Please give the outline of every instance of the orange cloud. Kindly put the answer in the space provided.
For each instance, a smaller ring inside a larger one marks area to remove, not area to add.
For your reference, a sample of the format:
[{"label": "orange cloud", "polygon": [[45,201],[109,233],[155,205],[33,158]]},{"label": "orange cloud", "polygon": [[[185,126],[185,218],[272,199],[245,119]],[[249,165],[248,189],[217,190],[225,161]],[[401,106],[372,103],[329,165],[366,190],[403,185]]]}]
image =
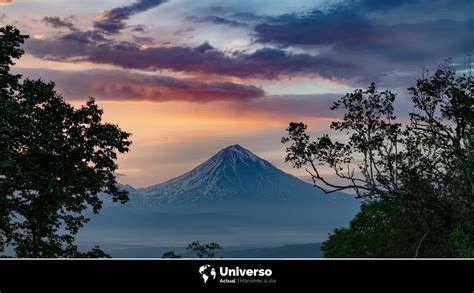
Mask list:
[{"label": "orange cloud", "polygon": [[180,79],[168,76],[156,75],[148,75],[128,73],[117,71],[94,70],[82,72],[26,69],[21,71],[26,76],[54,80],[66,98],[81,99],[85,96],[93,96],[103,100],[128,101],[150,101],[155,102],[178,101],[186,101],[204,103],[212,101],[236,101],[254,99],[263,97],[265,93],[262,88],[251,85],[239,84],[227,81],[212,82],[208,82],[186,79]]},{"label": "orange cloud", "polygon": [[15,0],[0,0],[0,5],[7,5],[11,4],[15,2]]}]

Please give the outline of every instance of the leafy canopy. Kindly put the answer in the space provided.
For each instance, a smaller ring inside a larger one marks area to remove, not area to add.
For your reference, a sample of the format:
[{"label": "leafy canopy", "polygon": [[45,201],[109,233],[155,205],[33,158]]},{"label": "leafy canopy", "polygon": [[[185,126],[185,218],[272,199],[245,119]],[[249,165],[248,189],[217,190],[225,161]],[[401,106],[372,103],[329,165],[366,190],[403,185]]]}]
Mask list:
[{"label": "leafy canopy", "polygon": [[201,244],[200,241],[195,241],[188,245],[186,249],[190,250],[196,254],[199,258],[212,258],[216,257],[217,254],[223,250],[223,247],[217,243],[213,242],[212,242],[208,244]]},{"label": "leafy canopy", "polygon": [[83,214],[88,208],[97,213],[103,204],[99,196],[102,192],[111,195],[114,201],[126,202],[128,197],[127,193],[118,189],[114,172],[118,167],[116,163],[118,153],[129,152],[130,134],[121,130],[117,125],[102,122],[103,111],[98,107],[93,98],[89,98],[83,107],[75,108],[66,102],[56,90],[53,82],[26,79],[20,80],[21,76],[10,74],[10,67],[14,64],[13,60],[21,57],[23,53],[20,46],[27,37],[11,26],[0,28],[0,84],[1,88],[0,103],[0,208],[1,240],[14,247],[18,257],[65,257],[77,255],[77,248],[74,244],[74,236],[88,219]]},{"label": "leafy canopy", "polygon": [[[291,122],[287,130],[289,135],[281,140],[288,144],[286,161],[291,162],[295,168],[305,168],[312,178],[315,186],[327,193],[350,191],[366,201],[360,212],[351,223],[349,228],[336,229],[322,248],[328,257],[361,257],[460,256],[473,255],[474,241],[474,85],[471,73],[458,75],[450,66],[443,66],[432,75],[426,74],[417,80],[416,86],[409,88],[413,106],[409,123],[403,126],[394,114],[394,103],[396,95],[390,91],[378,91],[373,82],[366,91],[359,89],[346,95],[334,103],[332,109],[345,109],[342,120],[331,123],[331,130],[345,134],[347,138],[344,142],[335,141],[327,133],[311,141],[305,123]],[[337,181],[321,175],[321,167],[331,168]]]}]

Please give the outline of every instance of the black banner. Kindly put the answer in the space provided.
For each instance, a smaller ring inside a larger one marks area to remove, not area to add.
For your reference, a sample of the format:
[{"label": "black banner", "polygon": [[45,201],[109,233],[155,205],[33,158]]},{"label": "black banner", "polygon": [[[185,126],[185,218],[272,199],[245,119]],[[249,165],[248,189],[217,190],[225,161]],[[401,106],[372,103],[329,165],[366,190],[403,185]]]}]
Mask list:
[{"label": "black banner", "polygon": [[469,260],[257,260],[198,259],[194,260],[0,260],[0,293],[31,292],[156,292],[166,288],[179,289],[208,289],[212,288],[245,290],[249,289],[310,288],[312,292],[352,292],[356,291],[373,292],[397,291],[402,292],[428,292],[432,290],[436,292],[443,288],[448,292],[474,292],[474,262]]}]

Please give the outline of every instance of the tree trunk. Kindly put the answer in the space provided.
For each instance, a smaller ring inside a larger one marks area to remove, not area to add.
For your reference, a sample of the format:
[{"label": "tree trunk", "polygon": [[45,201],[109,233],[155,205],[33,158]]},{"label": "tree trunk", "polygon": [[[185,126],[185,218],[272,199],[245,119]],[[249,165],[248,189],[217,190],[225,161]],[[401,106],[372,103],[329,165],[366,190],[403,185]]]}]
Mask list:
[{"label": "tree trunk", "polygon": [[427,233],[426,231],[420,240],[418,244],[415,252],[415,256],[413,257],[417,258],[419,255],[419,251],[421,247],[423,242],[427,235],[428,235],[429,231],[427,231]]}]

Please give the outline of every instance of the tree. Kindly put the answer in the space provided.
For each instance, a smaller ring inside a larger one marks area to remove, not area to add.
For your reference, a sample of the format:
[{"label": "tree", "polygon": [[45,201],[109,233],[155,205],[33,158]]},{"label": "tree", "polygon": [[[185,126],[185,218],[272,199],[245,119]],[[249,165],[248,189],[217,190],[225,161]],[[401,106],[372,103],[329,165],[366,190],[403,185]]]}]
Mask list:
[{"label": "tree", "polygon": [[[336,229],[323,247],[327,256],[347,257],[374,256],[457,256],[469,254],[474,246],[473,186],[474,170],[473,138],[474,100],[474,84],[471,74],[458,75],[450,66],[443,66],[432,75],[427,74],[418,80],[416,86],[409,89],[414,109],[410,116],[410,123],[403,127],[394,114],[395,94],[389,91],[378,92],[373,82],[367,90],[357,90],[336,101],[332,109],[342,108],[346,110],[342,120],[331,123],[331,130],[348,135],[347,142],[334,141],[327,133],[311,141],[305,124],[291,122],[288,130],[289,136],[282,139],[283,143],[292,143],[287,149],[287,160],[297,168],[305,167],[313,179],[314,185],[327,193],[352,190],[359,198],[363,198],[366,203],[348,228]],[[322,176],[320,171],[322,166],[331,168],[339,181],[332,181]]]},{"label": "tree", "polygon": [[125,203],[128,199],[128,193],[118,189],[115,175],[117,154],[128,152],[131,143],[129,139],[130,134],[121,130],[117,125],[102,122],[103,111],[98,107],[93,98],[89,98],[85,105],[75,108],[66,102],[62,96],[56,92],[54,83],[40,80],[20,80],[20,76],[10,74],[10,67],[15,59],[20,58],[23,53],[20,46],[27,37],[11,26],[0,29],[0,71],[1,75],[0,118],[0,215],[2,235],[8,244],[13,246],[18,257],[68,257],[77,255],[77,248],[74,244],[74,237],[78,231],[88,220],[82,213],[89,208],[96,213],[101,209],[102,201],[98,195],[102,193],[110,194],[114,201]]},{"label": "tree", "polygon": [[[368,258],[391,257],[404,257],[408,258],[417,256],[430,257],[453,256],[447,236],[451,233],[452,225],[449,221],[449,210],[442,210],[446,205],[442,200],[432,204],[436,211],[430,218],[430,225],[424,224],[425,218],[420,216],[416,202],[411,201],[386,199],[370,201],[363,204],[360,211],[351,222],[348,228],[337,228],[329,235],[329,239],[323,243],[322,248],[325,257],[359,257]],[[427,234],[426,227],[431,228]]]},{"label": "tree", "polygon": [[[388,197],[396,195],[399,181],[399,169],[396,164],[400,161],[399,147],[401,136],[401,124],[395,122],[393,103],[396,95],[389,91],[378,92],[373,82],[367,90],[358,90],[338,100],[331,109],[345,108],[347,110],[342,120],[331,123],[331,130],[347,133],[349,142],[345,143],[334,141],[326,134],[312,141],[306,132],[307,126],[302,123],[291,122],[288,130],[289,136],[282,139],[283,143],[291,142],[292,144],[288,147],[286,161],[290,161],[295,167],[300,168],[306,165],[312,167],[306,170],[313,179],[315,186],[327,193],[331,193],[350,189],[356,192],[358,197]],[[330,167],[336,176],[346,183],[334,183],[321,176],[319,171],[322,166]]]},{"label": "tree", "polygon": [[[8,144],[8,138],[5,134],[8,132],[9,122],[14,120],[17,108],[17,106],[9,102],[8,97],[18,90],[19,86],[19,75],[10,74],[10,67],[14,65],[13,58],[19,59],[24,52],[20,46],[28,36],[23,35],[16,29],[12,27],[0,28],[0,112],[0,170],[8,163],[6,159]],[[7,203],[7,191],[1,183],[5,180],[5,175],[0,172],[0,252],[2,252],[7,241],[7,236],[9,220],[9,216],[11,211]]]},{"label": "tree", "polygon": [[165,252],[162,256],[162,258],[181,258],[181,256],[174,253],[176,252],[172,251],[167,251],[169,252]]},{"label": "tree", "polygon": [[75,256],[75,257],[80,258],[111,258],[111,256],[104,252],[99,246],[95,246],[89,251],[84,253],[80,252],[77,252]]},{"label": "tree", "polygon": [[223,250],[223,247],[218,244],[219,243],[212,242],[208,244],[201,244],[200,241],[195,241],[188,245],[186,249],[193,251],[199,258],[214,258],[217,254]]}]

